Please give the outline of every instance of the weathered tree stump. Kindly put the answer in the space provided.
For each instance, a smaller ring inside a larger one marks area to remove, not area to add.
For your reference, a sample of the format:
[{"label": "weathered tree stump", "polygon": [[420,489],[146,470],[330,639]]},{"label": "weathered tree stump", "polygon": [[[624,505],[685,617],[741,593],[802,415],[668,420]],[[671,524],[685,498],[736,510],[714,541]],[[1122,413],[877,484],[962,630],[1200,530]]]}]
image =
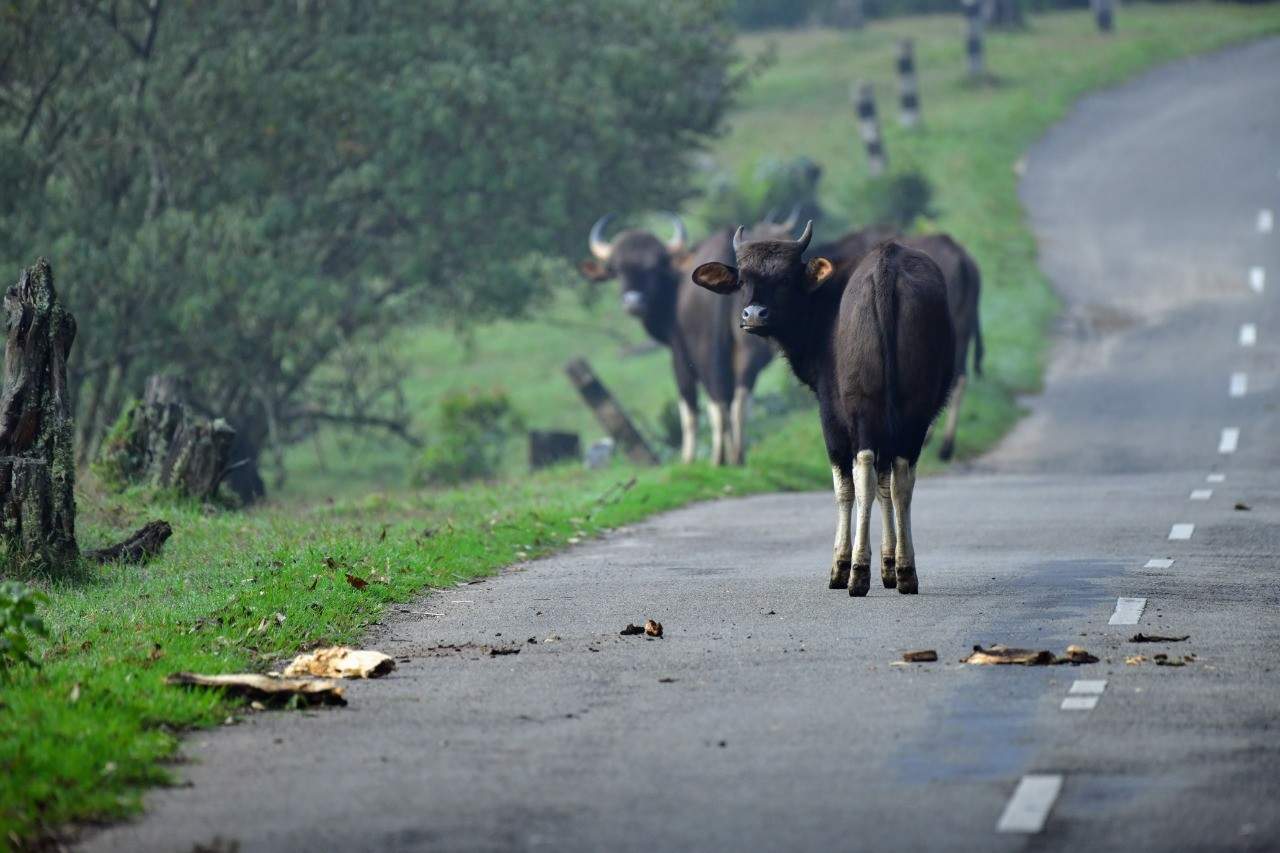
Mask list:
[{"label": "weathered tree stump", "polygon": [[578,461],[581,456],[581,448],[580,439],[577,433],[560,431],[530,430],[528,434],[529,450],[529,464],[531,469],[535,470],[569,460]]},{"label": "weathered tree stump", "polygon": [[0,530],[8,562],[57,572],[75,564],[79,555],[75,534],[74,486],[75,482],[74,430],[71,399],[68,391],[66,362],[76,335],[75,320],[58,302],[49,261],[41,257],[34,267],[24,270],[18,283],[8,288],[3,299],[7,322],[3,390],[0,394]]},{"label": "weathered tree stump", "polygon": [[143,399],[128,410],[122,423],[104,443],[99,466],[107,480],[125,484],[141,484],[163,489],[172,489],[182,495],[202,500],[212,500],[231,465],[236,432],[225,420],[205,417],[193,409],[186,383],[172,375],[155,375],[148,380]]},{"label": "weathered tree stump", "polygon": [[98,563],[113,562],[142,563],[159,554],[168,538],[172,535],[172,528],[166,521],[159,520],[148,523],[120,543],[100,549],[89,551],[84,554],[85,559]]}]

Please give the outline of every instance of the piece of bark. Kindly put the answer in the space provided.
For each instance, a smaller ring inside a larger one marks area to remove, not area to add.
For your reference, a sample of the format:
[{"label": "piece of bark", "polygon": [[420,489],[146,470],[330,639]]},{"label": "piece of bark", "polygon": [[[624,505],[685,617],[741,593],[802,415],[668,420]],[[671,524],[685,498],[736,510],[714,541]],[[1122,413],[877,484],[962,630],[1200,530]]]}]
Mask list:
[{"label": "piece of bark", "polygon": [[908,663],[931,662],[937,662],[938,656],[936,650],[929,649],[925,650],[909,651],[904,653],[902,657],[903,661]]},{"label": "piece of bark", "polygon": [[168,538],[172,535],[172,528],[166,521],[158,520],[149,522],[124,540],[111,546],[86,552],[85,559],[99,563],[113,562],[128,563],[142,563],[159,554]]},{"label": "piece of bark", "polygon": [[5,292],[6,336],[3,386],[0,395],[0,533],[10,562],[41,566],[55,573],[74,566],[80,556],[75,536],[74,486],[75,482],[74,425],[67,379],[67,361],[76,333],[75,319],[59,304],[49,262],[42,257]]},{"label": "piece of bark", "polygon": [[280,678],[254,673],[245,673],[206,675],[188,672],[178,672],[167,677],[166,683],[170,685],[222,688],[233,694],[266,701],[282,701],[296,695],[309,703],[344,705],[343,690],[333,680],[304,678]]},{"label": "piece of bark", "polygon": [[1137,633],[1130,638],[1129,642],[1134,643],[1165,643],[1182,642],[1188,640],[1190,635],[1173,636],[1151,635],[1146,635],[1141,633]]},{"label": "piece of bark", "polygon": [[310,675],[329,678],[369,678],[384,675],[395,668],[395,661],[383,653],[371,650],[359,650],[346,647],[329,647],[296,656],[282,673],[287,677]]}]

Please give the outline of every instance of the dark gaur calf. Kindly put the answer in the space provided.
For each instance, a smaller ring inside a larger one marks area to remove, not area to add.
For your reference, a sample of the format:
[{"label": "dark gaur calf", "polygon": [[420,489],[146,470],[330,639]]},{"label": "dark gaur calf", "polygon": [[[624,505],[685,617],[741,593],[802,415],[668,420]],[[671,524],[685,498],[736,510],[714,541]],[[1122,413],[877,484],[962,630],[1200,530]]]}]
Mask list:
[{"label": "dark gaur calf", "polygon": [[[947,399],[954,374],[954,334],[942,272],[930,256],[892,241],[878,243],[851,271],[841,274],[827,257],[802,260],[813,232],[810,222],[799,240],[743,241],[741,227],[734,239],[737,267],[715,260],[694,269],[693,282],[717,294],[746,294],[740,323],[744,329],[777,342],[798,378],[816,392],[839,513],[829,588],[848,588],[851,596],[867,595],[870,581],[870,513],[877,494],[883,507],[884,533],[881,549],[881,574],[884,585],[905,594],[919,591],[909,515],[917,462],[928,431]],[[851,512],[856,507],[851,543]]]},{"label": "dark gaur calf", "polygon": [[899,237],[889,228],[874,227],[850,233],[829,244],[816,247],[813,254],[832,260],[839,273],[852,271],[871,248],[883,240],[893,238],[903,245],[924,252],[938,264],[946,282],[949,306],[955,332],[955,378],[943,434],[938,453],[943,460],[949,460],[954,452],[959,415],[967,386],[968,361],[970,349],[973,353],[973,368],[976,375],[981,376],[984,350],[979,311],[981,287],[981,275],[977,263],[962,246],[947,234],[933,234],[916,237]]},{"label": "dark gaur calf", "polygon": [[735,319],[742,308],[692,285],[689,271],[705,262],[734,260],[730,231],[718,231],[685,253],[686,231],[680,218],[670,213],[675,236],[665,244],[647,230],[623,230],[610,241],[603,236],[612,216],[605,216],[595,223],[588,238],[592,257],[579,265],[584,277],[597,282],[616,277],[621,281],[623,308],[638,319],[652,339],[670,348],[678,395],[682,436],[682,461],[691,463],[695,457],[699,384],[708,393],[712,436],[712,464],[745,463],[745,428],[752,390],[759,374],[774,355],[770,345],[740,329]]}]

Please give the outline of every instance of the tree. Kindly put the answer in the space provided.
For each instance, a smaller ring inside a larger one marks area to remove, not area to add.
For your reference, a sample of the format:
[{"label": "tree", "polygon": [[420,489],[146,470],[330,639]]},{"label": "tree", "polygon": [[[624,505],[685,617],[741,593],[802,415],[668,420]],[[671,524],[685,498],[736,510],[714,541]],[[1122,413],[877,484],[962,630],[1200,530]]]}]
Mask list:
[{"label": "tree", "polygon": [[251,0],[18,0],[0,9],[0,265],[42,252],[53,259],[82,332],[73,371],[82,451],[88,452],[149,374],[167,370],[187,377],[211,413],[225,417],[254,446],[281,446],[324,421],[404,430],[395,363],[376,343],[389,326],[419,318],[460,325],[527,310],[549,286],[546,258],[578,256],[583,235],[600,209],[673,207],[690,194],[689,159],[716,132],[737,82],[722,0],[460,0],[262,3]]}]

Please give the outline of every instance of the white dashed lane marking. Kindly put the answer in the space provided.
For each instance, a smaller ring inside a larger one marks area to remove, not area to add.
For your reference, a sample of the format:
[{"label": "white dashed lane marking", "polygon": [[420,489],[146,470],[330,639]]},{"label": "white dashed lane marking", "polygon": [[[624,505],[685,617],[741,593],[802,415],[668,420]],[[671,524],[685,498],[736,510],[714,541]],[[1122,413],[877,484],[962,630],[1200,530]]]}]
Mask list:
[{"label": "white dashed lane marking", "polygon": [[1262,293],[1265,289],[1266,278],[1265,269],[1260,266],[1255,266],[1250,268],[1249,273],[1249,285],[1252,290],[1257,293]]},{"label": "white dashed lane marking", "polygon": [[1252,323],[1246,323],[1241,326],[1239,334],[1239,344],[1243,347],[1251,347],[1255,345],[1257,340],[1257,332],[1256,325]]},{"label": "white dashed lane marking", "polygon": [[1114,611],[1109,620],[1109,625],[1137,625],[1147,602],[1147,598],[1127,597],[1119,597]]},{"label": "white dashed lane marking", "polygon": [[1168,538],[1170,540],[1189,540],[1194,532],[1195,525],[1192,523],[1176,523],[1172,525]]},{"label": "white dashed lane marking", "polygon": [[1238,446],[1239,434],[1239,428],[1235,427],[1227,427],[1222,429],[1218,449],[1219,454],[1230,454],[1235,452]]},{"label": "white dashed lane marking", "polygon": [[1268,234],[1273,230],[1274,220],[1273,212],[1269,209],[1264,208],[1259,210],[1257,218],[1257,229],[1259,233]]},{"label": "white dashed lane marking", "polygon": [[1063,776],[1059,774],[1028,774],[1022,778],[999,819],[996,828],[998,832],[1033,834],[1041,831],[1060,792],[1063,784]]},{"label": "white dashed lane marking", "polygon": [[1244,397],[1247,392],[1247,374],[1243,372],[1235,372],[1231,374],[1229,388],[1229,393],[1231,397],[1236,398]]},{"label": "white dashed lane marking", "polygon": [[1206,478],[1206,482],[1213,483],[1221,483],[1225,482],[1226,477],[1224,473],[1209,473]]},{"label": "white dashed lane marking", "polygon": [[1107,683],[1105,679],[1098,680],[1086,679],[1075,680],[1068,692],[1070,694],[1064,698],[1060,706],[1061,710],[1092,710],[1098,703]]},{"label": "white dashed lane marking", "polygon": [[1212,489],[1195,489],[1189,494],[1189,499],[1193,501],[1207,501],[1212,497],[1213,491]]},{"label": "white dashed lane marking", "polygon": [[1174,560],[1169,558],[1153,558],[1148,560],[1144,567],[1148,569],[1166,569],[1171,568],[1174,563]]}]

